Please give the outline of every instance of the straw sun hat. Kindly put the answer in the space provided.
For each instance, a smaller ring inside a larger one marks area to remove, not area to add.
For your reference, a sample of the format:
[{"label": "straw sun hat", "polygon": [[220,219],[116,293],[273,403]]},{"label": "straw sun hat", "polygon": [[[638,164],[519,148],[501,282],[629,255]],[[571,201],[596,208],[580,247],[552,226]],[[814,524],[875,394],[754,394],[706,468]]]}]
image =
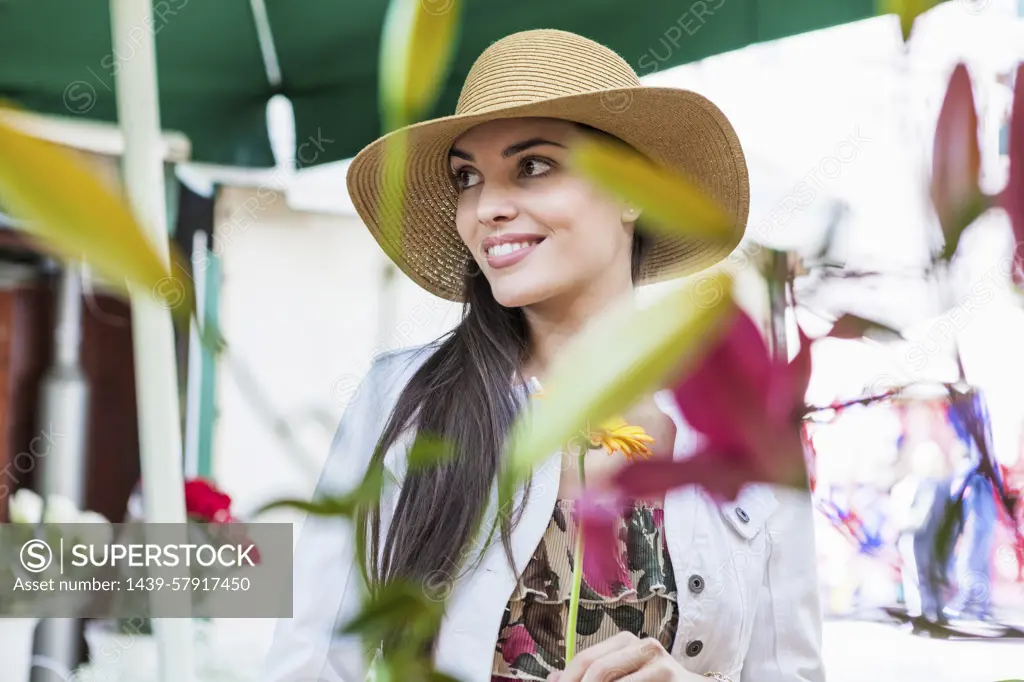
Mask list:
[{"label": "straw sun hat", "polygon": [[[750,203],[747,167],[736,132],[721,111],[703,96],[683,89],[642,86],[634,70],[613,50],[586,38],[566,31],[543,29],[514,33],[492,44],[476,60],[464,82],[454,115],[417,123],[373,141],[354,158],[347,175],[347,185],[356,210],[382,248],[409,277],[434,295],[456,302],[462,302],[465,273],[472,256],[458,234],[455,225],[457,194],[450,179],[448,152],[457,138],[474,126],[490,120],[515,117],[550,117],[587,124],[625,141],[652,160],[682,172],[736,216],[733,239],[711,243],[653,233],[654,242],[644,262],[638,284],[663,280],[702,270],[726,257],[742,238]],[[389,138],[401,132],[408,134],[405,168],[405,210],[400,231],[394,230],[401,205],[400,188],[384,179],[385,148]]]}]

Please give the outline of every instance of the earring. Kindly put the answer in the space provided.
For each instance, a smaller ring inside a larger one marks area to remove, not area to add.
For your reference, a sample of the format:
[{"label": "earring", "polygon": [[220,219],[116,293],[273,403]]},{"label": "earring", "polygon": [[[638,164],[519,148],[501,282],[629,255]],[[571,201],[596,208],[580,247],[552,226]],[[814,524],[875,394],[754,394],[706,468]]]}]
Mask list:
[{"label": "earring", "polygon": [[632,206],[623,211],[623,217],[625,221],[630,222],[634,221],[637,217],[639,212],[637,208]]}]

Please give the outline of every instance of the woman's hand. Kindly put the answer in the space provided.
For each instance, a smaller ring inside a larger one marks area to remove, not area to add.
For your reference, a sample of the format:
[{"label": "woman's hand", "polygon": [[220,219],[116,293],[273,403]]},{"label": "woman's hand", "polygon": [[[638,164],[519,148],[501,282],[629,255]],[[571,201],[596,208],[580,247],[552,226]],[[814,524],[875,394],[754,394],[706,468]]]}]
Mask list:
[{"label": "woman's hand", "polygon": [[547,682],[698,682],[705,682],[705,678],[688,671],[665,650],[660,641],[654,638],[641,639],[629,632],[621,632],[610,639],[583,650],[572,661],[564,671],[551,673]]}]

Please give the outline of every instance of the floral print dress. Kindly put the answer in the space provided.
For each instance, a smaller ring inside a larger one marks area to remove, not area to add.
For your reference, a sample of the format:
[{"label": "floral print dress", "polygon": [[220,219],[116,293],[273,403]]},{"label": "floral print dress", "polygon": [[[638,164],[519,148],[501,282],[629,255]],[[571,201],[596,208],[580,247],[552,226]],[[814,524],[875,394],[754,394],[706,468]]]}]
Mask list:
[{"label": "floral print dress", "polygon": [[[654,637],[667,649],[671,650],[678,623],[678,609],[673,572],[663,532],[663,509],[655,504],[637,499],[621,516],[618,524],[621,556],[619,579],[600,586],[583,575],[577,625],[577,653],[622,631],[629,631],[641,638]],[[565,669],[565,634],[572,584],[572,562],[578,525],[574,500],[560,498],[543,537],[510,598],[503,617],[492,667],[492,682],[500,682],[511,679],[546,680],[549,673]]]}]

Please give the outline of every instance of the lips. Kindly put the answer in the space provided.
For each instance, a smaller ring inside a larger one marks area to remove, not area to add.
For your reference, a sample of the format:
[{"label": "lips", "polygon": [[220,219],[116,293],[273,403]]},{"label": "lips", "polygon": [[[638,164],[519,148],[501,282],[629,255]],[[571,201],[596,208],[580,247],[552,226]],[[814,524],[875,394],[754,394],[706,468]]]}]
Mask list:
[{"label": "lips", "polygon": [[505,244],[524,243],[532,243],[542,241],[545,237],[541,235],[526,233],[507,233],[509,234],[493,235],[488,237],[481,242],[481,249],[486,253],[494,246]]},{"label": "lips", "polygon": [[[503,235],[499,237],[488,237],[482,245],[487,262],[490,267],[498,268],[507,267],[520,261],[533,252],[544,242],[544,238],[534,235]],[[487,252],[494,247],[499,247],[497,255]]]}]

